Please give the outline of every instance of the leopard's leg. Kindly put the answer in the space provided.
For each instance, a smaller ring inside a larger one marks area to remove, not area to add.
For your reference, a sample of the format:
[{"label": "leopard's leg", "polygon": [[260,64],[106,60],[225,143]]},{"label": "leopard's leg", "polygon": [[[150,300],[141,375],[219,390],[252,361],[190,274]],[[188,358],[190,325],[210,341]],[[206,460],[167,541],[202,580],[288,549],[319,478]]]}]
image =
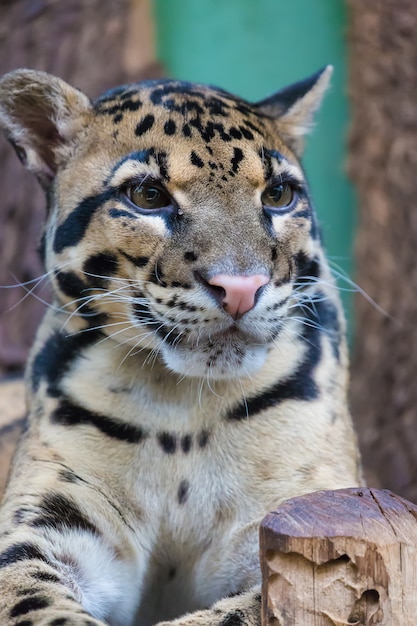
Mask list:
[{"label": "leopard's leg", "polygon": [[[33,459],[20,464],[10,483],[2,506],[0,524],[0,625],[7,626],[101,626],[105,623],[114,626],[127,626],[131,624],[139,601],[145,563],[139,556],[139,544],[135,542],[133,529],[117,502],[99,488],[77,474],[62,462],[47,462]],[[65,474],[68,480],[61,479]]]}]

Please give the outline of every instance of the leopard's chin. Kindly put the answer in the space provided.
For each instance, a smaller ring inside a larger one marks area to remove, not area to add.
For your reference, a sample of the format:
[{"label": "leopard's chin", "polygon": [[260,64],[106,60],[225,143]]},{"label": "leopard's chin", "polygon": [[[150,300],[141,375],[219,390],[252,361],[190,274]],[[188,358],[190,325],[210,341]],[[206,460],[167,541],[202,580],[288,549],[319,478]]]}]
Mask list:
[{"label": "leopard's chin", "polygon": [[249,345],[239,341],[230,341],[230,337],[226,336],[225,340],[203,346],[196,346],[182,345],[174,348],[168,345],[164,345],[161,350],[161,356],[166,366],[172,371],[183,376],[191,377],[208,378],[212,380],[233,379],[250,377],[262,367],[266,359],[268,348],[266,344],[255,344]]}]

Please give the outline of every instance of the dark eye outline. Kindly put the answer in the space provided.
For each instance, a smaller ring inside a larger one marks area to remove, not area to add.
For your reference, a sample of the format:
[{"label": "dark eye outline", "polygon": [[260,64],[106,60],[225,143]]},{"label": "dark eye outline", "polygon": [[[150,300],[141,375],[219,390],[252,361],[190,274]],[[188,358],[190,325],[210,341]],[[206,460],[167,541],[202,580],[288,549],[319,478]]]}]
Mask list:
[{"label": "dark eye outline", "polygon": [[[262,205],[264,209],[276,214],[283,214],[292,210],[296,205],[302,195],[303,189],[299,182],[294,180],[291,178],[281,178],[281,179],[273,181],[265,188],[261,196]],[[290,202],[281,206],[276,206],[266,203],[263,199],[267,191],[278,186],[285,186],[289,187],[292,193]]]},{"label": "dark eye outline", "polygon": [[[150,179],[140,179],[138,180],[132,180],[126,183],[121,187],[120,191],[123,198],[129,205],[131,207],[143,214],[149,215],[161,212],[171,211],[177,208],[171,196],[163,186],[157,181]],[[136,187],[144,187],[155,188],[161,192],[167,199],[167,204],[161,207],[149,208],[142,207],[133,201],[129,192]]]}]

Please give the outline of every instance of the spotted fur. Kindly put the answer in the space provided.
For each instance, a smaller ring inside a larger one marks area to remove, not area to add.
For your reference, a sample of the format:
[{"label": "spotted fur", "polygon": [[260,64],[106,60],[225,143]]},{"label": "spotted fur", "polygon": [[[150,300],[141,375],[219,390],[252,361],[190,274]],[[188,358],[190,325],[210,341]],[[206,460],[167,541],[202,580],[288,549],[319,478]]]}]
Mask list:
[{"label": "spotted fur", "polygon": [[[27,369],[28,424],[16,455],[0,516],[0,624],[17,626],[146,625],[176,618],[177,626],[256,626],[260,620],[258,529],[262,517],[284,499],[311,491],[357,485],[361,481],[357,450],[346,400],[347,360],[342,309],[324,254],[300,159],[303,137],[328,83],[329,68],[254,105],[215,88],[173,81],[148,82],[115,88],[94,102],[59,79],[37,71],[19,70],[0,80],[0,120],[18,155],[46,189],[48,209],[42,250],[55,297],[37,334]],[[260,279],[244,308],[237,296],[236,311],[228,309],[228,292],[222,281],[251,281]],[[132,201],[132,193],[144,193],[169,199],[155,210]],[[279,207],[265,203],[266,193],[279,193],[286,188],[292,201]]]}]

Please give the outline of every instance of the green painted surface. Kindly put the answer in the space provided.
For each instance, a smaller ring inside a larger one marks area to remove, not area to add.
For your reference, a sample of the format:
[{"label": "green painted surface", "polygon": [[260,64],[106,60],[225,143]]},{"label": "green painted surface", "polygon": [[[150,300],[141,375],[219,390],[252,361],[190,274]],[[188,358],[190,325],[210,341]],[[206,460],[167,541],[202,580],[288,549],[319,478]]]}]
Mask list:
[{"label": "green painted surface", "polygon": [[[171,76],[187,80],[212,83],[251,100],[261,99],[284,86],[308,76],[329,63],[335,67],[331,88],[317,117],[317,124],[312,136],[308,138],[304,163],[323,230],[325,244],[331,258],[351,275],[352,269],[351,249],[354,227],[354,203],[353,194],[344,173],[345,145],[348,114],[345,90],[346,78],[345,39],[346,19],[343,0],[153,0],[156,18],[158,55]],[[345,297],[345,303],[350,309],[350,299]]]}]

